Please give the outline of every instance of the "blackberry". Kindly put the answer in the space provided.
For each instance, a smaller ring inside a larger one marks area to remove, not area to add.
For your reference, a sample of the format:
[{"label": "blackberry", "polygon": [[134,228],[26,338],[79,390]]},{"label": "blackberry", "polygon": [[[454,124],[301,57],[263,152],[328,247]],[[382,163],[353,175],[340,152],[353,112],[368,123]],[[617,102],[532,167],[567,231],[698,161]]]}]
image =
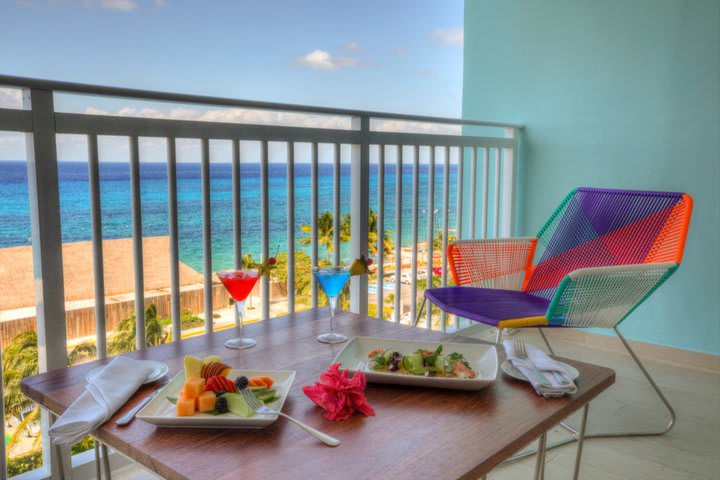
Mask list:
[{"label": "blackberry", "polygon": [[215,393],[216,398],[221,396],[228,392],[225,390],[220,390],[216,392]]},{"label": "blackberry", "polygon": [[249,382],[248,378],[244,376],[239,376],[241,377],[236,378],[235,384],[239,391],[247,387]]},{"label": "blackberry", "polygon": [[221,414],[229,412],[228,403],[227,404],[227,399],[223,397],[221,397],[216,399],[215,408],[216,411]]}]

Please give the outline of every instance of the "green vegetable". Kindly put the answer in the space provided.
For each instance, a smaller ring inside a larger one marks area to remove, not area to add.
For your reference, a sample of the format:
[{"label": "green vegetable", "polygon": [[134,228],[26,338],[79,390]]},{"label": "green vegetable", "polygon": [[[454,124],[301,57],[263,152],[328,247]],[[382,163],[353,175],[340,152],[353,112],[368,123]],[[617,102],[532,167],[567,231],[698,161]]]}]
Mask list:
[{"label": "green vegetable", "polygon": [[448,357],[448,361],[452,364],[453,364],[459,361],[463,363],[466,367],[470,368],[470,367],[469,363],[465,360],[463,355],[457,352],[452,352]]},{"label": "green vegetable", "polygon": [[434,366],[435,370],[441,372],[452,372],[452,368],[449,364],[446,355],[438,355],[435,359]]},{"label": "green vegetable", "polygon": [[416,375],[422,375],[427,371],[424,365],[424,360],[422,356],[418,353],[413,353],[404,357],[402,362],[403,364],[403,368],[409,372]]},{"label": "green vegetable", "polygon": [[425,365],[430,366],[434,366],[437,358],[441,353],[443,348],[442,345],[439,345],[433,354],[425,356],[424,359]]},{"label": "green vegetable", "polygon": [[372,368],[379,369],[383,369],[387,364],[388,363],[386,358],[381,354],[377,354],[370,360],[374,362],[374,367]]}]

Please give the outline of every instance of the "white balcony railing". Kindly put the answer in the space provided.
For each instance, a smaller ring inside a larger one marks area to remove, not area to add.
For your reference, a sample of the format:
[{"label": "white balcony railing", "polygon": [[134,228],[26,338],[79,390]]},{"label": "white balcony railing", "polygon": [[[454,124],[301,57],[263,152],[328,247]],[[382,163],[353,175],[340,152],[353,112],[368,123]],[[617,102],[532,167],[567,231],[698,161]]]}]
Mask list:
[{"label": "white balcony railing", "polygon": [[[441,285],[448,283],[447,252],[451,209],[457,216],[457,238],[508,236],[513,234],[518,127],[511,124],[281,104],[55,82],[0,76],[0,87],[22,90],[23,108],[0,108],[0,131],[26,133],[28,181],[40,372],[67,367],[66,318],[63,273],[61,219],[56,136],[64,134],[83,135],[87,140],[97,357],[107,356],[102,214],[98,136],[122,136],[129,141],[135,311],[143,313],[145,302],[142,210],[139,137],[160,137],[166,139],[172,341],[180,341],[181,330],[177,170],[177,139],[199,139],[200,146],[205,333],[212,333],[213,327],[210,140],[231,140],[233,249],[235,267],[241,266],[240,142],[255,142],[259,145],[260,185],[260,257],[270,256],[270,218],[277,213],[271,204],[268,176],[269,144],[279,143],[287,146],[286,187],[288,311],[295,311],[296,202],[294,169],[297,145],[309,143],[311,172],[311,264],[318,264],[319,145],[332,144],[333,184],[333,263],[340,263],[340,206],[343,193],[340,188],[341,151],[350,151],[350,258],[368,254],[368,218],[370,206],[370,168],[377,169],[377,313],[382,316],[385,290],[384,234],[388,220],[386,216],[386,166],[394,159],[395,216],[394,309],[392,321],[401,322],[403,255],[403,206],[412,203],[410,254],[410,319],[416,316],[419,275],[433,279],[435,226],[434,210],[439,210],[442,235]],[[144,118],[57,111],[54,106],[58,93],[142,101],[163,102],[290,113],[301,119],[309,116],[339,119],[333,128],[221,122],[164,118]],[[353,277],[350,289],[351,311],[368,313],[368,277]],[[261,286],[261,320],[270,317],[270,284],[264,277]],[[420,192],[419,172],[422,154],[429,159],[427,192]],[[144,315],[136,315],[137,349],[145,348]],[[403,165],[412,165],[411,196],[403,196]],[[427,194],[427,230],[421,233],[419,199]],[[457,160],[456,198],[451,198],[450,166],[453,155]],[[435,185],[435,171],[442,161],[442,184]],[[316,307],[319,295],[313,281],[312,305]],[[445,331],[448,322],[443,313],[439,327]],[[419,253],[421,238],[425,236],[426,250]],[[407,131],[409,126],[422,126],[419,133]],[[430,308],[424,326],[431,328]],[[442,126],[440,134],[426,125]],[[437,205],[437,188],[442,190],[441,202]],[[46,444],[46,465],[52,455]],[[424,255],[427,272],[420,271]]]}]

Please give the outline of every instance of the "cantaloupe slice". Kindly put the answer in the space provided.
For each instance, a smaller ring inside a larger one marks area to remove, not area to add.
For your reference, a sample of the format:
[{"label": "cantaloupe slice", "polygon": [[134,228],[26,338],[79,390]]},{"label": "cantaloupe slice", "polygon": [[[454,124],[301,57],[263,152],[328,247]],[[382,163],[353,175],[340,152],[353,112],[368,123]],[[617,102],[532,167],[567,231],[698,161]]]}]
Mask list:
[{"label": "cantaloupe slice", "polygon": [[216,399],[214,392],[208,391],[203,391],[197,398],[197,405],[196,407],[199,412],[204,413],[212,411],[215,409],[215,405]]},{"label": "cantaloupe slice", "polygon": [[267,384],[260,378],[262,377],[249,377],[248,380],[248,385],[252,387],[253,386],[263,386],[267,387]]},{"label": "cantaloupe slice", "polygon": [[187,399],[193,399],[199,396],[205,389],[205,379],[201,378],[194,377],[186,380],[183,388],[184,398]]},{"label": "cantaloupe slice", "polygon": [[268,390],[271,389],[275,382],[274,381],[272,378],[265,376],[261,376],[263,377],[259,377],[265,384],[267,386]]},{"label": "cantaloupe slice", "polygon": [[177,410],[177,416],[193,416],[195,412],[195,398],[180,398],[179,396],[176,404]]}]

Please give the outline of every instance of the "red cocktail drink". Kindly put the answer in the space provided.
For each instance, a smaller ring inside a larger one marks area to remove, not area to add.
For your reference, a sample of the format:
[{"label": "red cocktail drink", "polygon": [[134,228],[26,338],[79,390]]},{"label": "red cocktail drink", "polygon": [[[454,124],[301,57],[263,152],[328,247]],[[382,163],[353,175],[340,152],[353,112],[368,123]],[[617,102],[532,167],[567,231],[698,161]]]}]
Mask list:
[{"label": "red cocktail drink", "polygon": [[253,270],[245,269],[243,270],[226,270],[218,272],[216,274],[225,287],[228,292],[235,302],[236,310],[236,327],[239,328],[240,334],[239,338],[229,340],[224,344],[228,348],[240,349],[251,347],[256,345],[256,340],[243,337],[244,311],[245,301],[255,285],[259,277],[257,271]]}]

